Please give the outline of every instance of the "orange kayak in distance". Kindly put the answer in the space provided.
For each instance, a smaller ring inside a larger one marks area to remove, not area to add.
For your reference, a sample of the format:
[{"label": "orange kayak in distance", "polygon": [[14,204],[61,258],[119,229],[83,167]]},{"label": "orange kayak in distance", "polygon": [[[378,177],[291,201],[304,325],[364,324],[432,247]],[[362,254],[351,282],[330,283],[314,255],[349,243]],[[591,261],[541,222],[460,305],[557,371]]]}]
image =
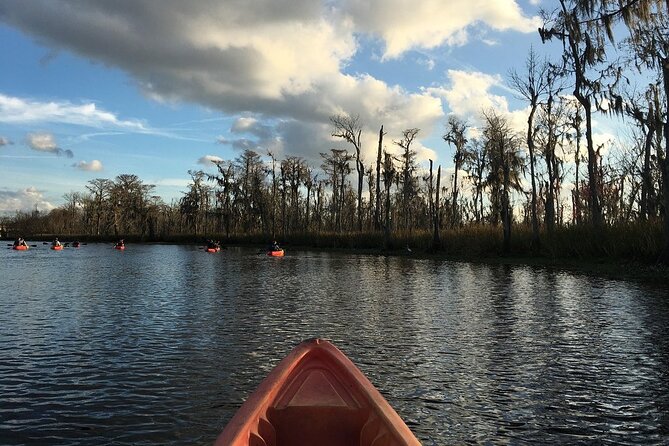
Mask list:
[{"label": "orange kayak in distance", "polygon": [[205,248],[206,252],[211,253],[215,253],[220,251],[221,250],[220,247],[216,247],[218,248]]},{"label": "orange kayak in distance", "polygon": [[276,257],[280,257],[284,256],[284,250],[282,249],[283,250],[273,251],[268,251],[267,255],[269,256]]},{"label": "orange kayak in distance", "polygon": [[215,446],[306,446],[310,445],[329,446],[417,446],[421,444],[400,417],[362,372],[338,349],[328,341],[316,339],[301,343],[275,367],[243,404],[216,440]]},{"label": "orange kayak in distance", "polygon": [[115,244],[114,249],[119,250],[125,250],[125,245],[116,245]]},{"label": "orange kayak in distance", "polygon": [[16,245],[11,248],[14,250],[25,251],[29,249],[29,247],[25,245]]},{"label": "orange kayak in distance", "polygon": [[63,249],[63,246],[61,245],[57,245],[55,246],[50,246],[52,247],[50,249],[54,250],[59,251]]}]

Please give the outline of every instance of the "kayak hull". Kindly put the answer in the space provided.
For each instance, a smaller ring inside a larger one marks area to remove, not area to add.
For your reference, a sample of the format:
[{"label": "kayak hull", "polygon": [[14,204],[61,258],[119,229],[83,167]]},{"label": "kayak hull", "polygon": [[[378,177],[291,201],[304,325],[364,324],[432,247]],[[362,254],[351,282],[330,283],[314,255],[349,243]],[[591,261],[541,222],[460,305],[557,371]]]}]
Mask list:
[{"label": "kayak hull", "polygon": [[268,251],[267,255],[269,256],[276,257],[283,257],[284,255],[284,250],[280,250],[276,251]]},{"label": "kayak hull", "polygon": [[29,247],[25,245],[16,245],[18,246],[13,246],[13,250],[21,251],[25,251],[29,249]]},{"label": "kayak hull", "polygon": [[399,416],[365,376],[348,358],[331,343],[320,339],[302,342],[283,360],[277,365],[241,407],[216,440],[215,446],[248,446],[253,445],[276,446],[288,445],[295,446],[317,445],[326,446],[354,445],[367,446],[413,446],[421,444]]},{"label": "kayak hull", "polygon": [[63,247],[62,245],[58,246],[51,246],[50,250],[60,251],[64,248]]},{"label": "kayak hull", "polygon": [[119,250],[125,250],[125,245],[116,245],[115,244],[114,249]]},{"label": "kayak hull", "polygon": [[206,252],[211,253],[215,253],[220,251],[220,248],[205,248]]}]

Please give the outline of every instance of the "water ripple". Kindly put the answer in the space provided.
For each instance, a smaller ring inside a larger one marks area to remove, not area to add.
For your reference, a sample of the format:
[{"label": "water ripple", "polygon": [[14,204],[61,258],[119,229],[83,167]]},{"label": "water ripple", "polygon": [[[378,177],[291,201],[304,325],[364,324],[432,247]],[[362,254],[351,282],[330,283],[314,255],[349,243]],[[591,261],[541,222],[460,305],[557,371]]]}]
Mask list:
[{"label": "water ripple", "polygon": [[[194,248],[174,246],[130,246],[126,252],[115,252],[106,245],[89,245],[81,249],[55,253],[37,249],[23,253],[1,252],[0,289],[9,291],[0,297],[0,443],[10,445],[153,445],[210,444],[241,403],[278,361],[298,342],[316,336],[328,338],[346,352],[391,403],[425,445],[466,444],[669,444],[669,307],[667,291],[551,270],[311,252],[291,252],[281,260],[257,255],[255,251],[236,249],[216,255],[206,255]],[[30,270],[29,280],[14,288],[10,279],[23,276]]]}]

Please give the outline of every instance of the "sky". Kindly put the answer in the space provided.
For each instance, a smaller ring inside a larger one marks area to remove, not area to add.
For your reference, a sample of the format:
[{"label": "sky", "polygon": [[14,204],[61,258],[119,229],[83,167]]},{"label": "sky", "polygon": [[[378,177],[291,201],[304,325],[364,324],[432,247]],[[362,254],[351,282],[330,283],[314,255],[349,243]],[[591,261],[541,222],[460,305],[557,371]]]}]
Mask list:
[{"label": "sky", "polygon": [[234,160],[247,148],[264,155],[270,150],[279,158],[300,156],[316,169],[322,163],[319,153],[350,146],[331,137],[330,117],[337,114],[358,115],[363,126],[363,157],[368,166],[375,160],[379,127],[384,124],[386,148],[392,152],[404,129],[420,128],[415,147],[422,164],[429,159],[446,168],[453,165],[453,148],[442,140],[449,113],[454,113],[475,124],[484,109],[495,108],[520,125],[526,120],[526,105],[516,99],[508,81],[510,68],[521,72],[531,45],[540,55],[551,50],[538,38],[540,8],[552,9],[551,0],[193,0],[0,0],[0,213],[37,209],[46,211],[62,204],[64,193],[83,192],[89,180],[133,173],[156,187],[155,192],[168,203],[179,199],[190,181],[189,170],[216,172],[212,160]]}]

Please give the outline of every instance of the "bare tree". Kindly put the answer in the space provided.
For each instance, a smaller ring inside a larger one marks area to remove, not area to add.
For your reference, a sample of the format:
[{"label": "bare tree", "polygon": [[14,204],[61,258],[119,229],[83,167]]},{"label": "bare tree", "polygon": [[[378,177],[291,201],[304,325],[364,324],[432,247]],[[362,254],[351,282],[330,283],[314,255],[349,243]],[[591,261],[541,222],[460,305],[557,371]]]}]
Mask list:
[{"label": "bare tree", "polygon": [[404,217],[404,229],[412,229],[409,220],[411,215],[410,202],[417,193],[417,189],[416,178],[413,176],[416,169],[416,152],[410,148],[420,130],[416,128],[403,130],[403,138],[398,141],[392,141],[397,145],[404,150],[400,156],[402,167],[400,175],[400,182],[402,186],[402,210]]},{"label": "bare tree", "polygon": [[374,221],[375,229],[378,230],[381,228],[380,217],[380,207],[381,201],[380,186],[381,174],[382,154],[382,150],[383,138],[385,134],[383,125],[382,124],[379,132],[378,149],[377,153],[376,172],[376,199],[374,217]]},{"label": "bare tree", "polygon": [[341,231],[343,227],[343,222],[342,218],[343,208],[345,202],[346,176],[351,173],[350,162],[353,158],[346,150],[336,149],[331,149],[330,154],[324,153],[320,154],[323,159],[321,167],[325,173],[329,176],[333,192],[332,197],[332,212],[335,230]]},{"label": "bare tree", "polygon": [[459,189],[458,180],[458,174],[464,160],[465,152],[465,147],[467,140],[465,136],[468,126],[466,122],[455,116],[451,115],[448,120],[447,131],[442,137],[443,140],[455,146],[454,162],[455,166],[452,194],[452,217],[451,226],[454,227],[460,224],[461,219],[458,207],[458,193]]},{"label": "bare tree", "polygon": [[530,160],[531,196],[531,215],[532,237],[532,249],[537,252],[540,247],[539,225],[537,213],[537,194],[535,165],[534,118],[540,103],[541,98],[546,94],[549,85],[550,67],[547,61],[539,61],[533,48],[531,46],[525,65],[526,70],[522,75],[514,70],[511,71],[510,76],[512,86],[522,98],[528,101],[530,106],[530,110],[527,120],[527,128],[526,139]]},{"label": "bare tree", "polygon": [[358,231],[362,230],[363,209],[362,202],[363,180],[365,171],[361,153],[362,145],[361,140],[362,126],[358,115],[353,117],[346,115],[336,115],[329,118],[334,127],[332,134],[333,137],[337,137],[343,139],[353,145],[355,152],[356,170],[358,174],[357,203],[357,221]]}]

